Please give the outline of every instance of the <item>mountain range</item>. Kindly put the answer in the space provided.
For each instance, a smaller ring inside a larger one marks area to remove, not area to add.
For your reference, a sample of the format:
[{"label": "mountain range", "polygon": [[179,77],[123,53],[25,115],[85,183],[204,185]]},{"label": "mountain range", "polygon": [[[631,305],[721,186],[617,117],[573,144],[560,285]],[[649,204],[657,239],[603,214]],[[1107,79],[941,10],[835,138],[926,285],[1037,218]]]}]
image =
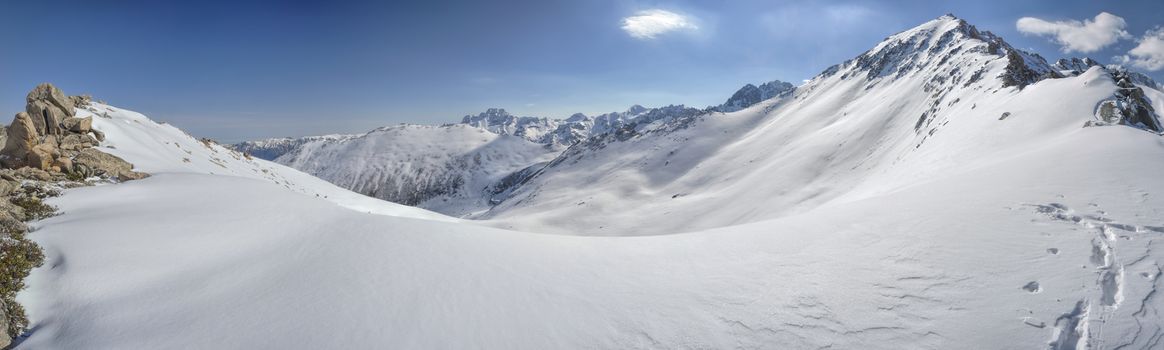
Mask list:
[{"label": "mountain range", "polygon": [[[460,123],[435,126],[405,125],[381,128],[362,135],[323,136],[243,142],[232,147],[307,172],[348,189],[374,197],[465,218],[536,217],[531,211],[550,210],[572,218],[579,215],[563,208],[598,208],[602,211],[653,216],[672,211],[671,204],[642,205],[673,196],[667,203],[695,200],[678,198],[703,192],[717,195],[702,201],[733,201],[759,194],[781,193],[777,203],[701,224],[671,220],[677,227],[652,226],[648,231],[714,227],[724,221],[755,220],[776,217],[793,210],[804,210],[859,190],[861,183],[882,183],[883,173],[903,172],[885,180],[891,182],[913,177],[917,166],[939,162],[980,147],[950,144],[937,134],[981,118],[1005,119],[1016,112],[1002,109],[1008,100],[1055,99],[1024,90],[1039,81],[1078,77],[1095,68],[1118,87],[1106,104],[1095,108],[1089,125],[1125,124],[1156,133],[1162,130],[1150,101],[1137,91],[1159,91],[1159,86],[1147,76],[1085,58],[1070,58],[1051,63],[1039,55],[1016,49],[999,37],[949,16],[890,37],[867,52],[828,69],[799,87],[777,80],[759,85],[746,84],[721,105],[699,109],[676,105],[654,108],[632,106],[628,110],[590,117],[579,113],[564,119],[514,116],[499,107],[464,117]],[[775,165],[803,161],[803,153],[784,151],[792,147],[812,147],[818,154],[828,148],[818,142],[837,143],[836,150],[822,156],[831,160],[791,167]],[[596,185],[636,189],[608,199],[584,201],[565,194],[594,189]],[[958,139],[984,132],[983,141],[997,137],[996,124],[956,131]],[[737,147],[749,159],[725,163],[714,150]],[[789,170],[814,172],[839,178],[810,177],[785,173]],[[560,198],[534,195],[565,191]],[[724,179],[749,178],[747,185]],[[779,185],[765,179],[788,177]],[[769,203],[769,198],[753,198],[754,203]],[[594,221],[589,227],[610,227]],[[714,188],[717,184],[731,184],[731,188]],[[897,130],[911,125],[911,133]],[[797,159],[777,160],[789,154]]]},{"label": "mountain range", "polygon": [[1164,342],[1163,251],[1153,246],[1164,234],[1164,142],[1160,117],[1164,96],[1158,84],[1142,74],[1084,58],[1049,61],[948,14],[897,34],[795,87],[781,82],[744,86],[722,105],[699,109],[677,105],[561,119],[518,117],[496,108],[446,125],[394,125],[359,134],[266,140],[225,147],[125,109],[97,102],[75,112],[104,137],[94,148],[130,162],[145,179],[70,189],[47,201],[63,214],[32,223],[29,237],[45,248],[45,266],[34,270],[18,300],[27,307],[32,330],[16,345],[21,348],[910,348],[1151,349]]}]

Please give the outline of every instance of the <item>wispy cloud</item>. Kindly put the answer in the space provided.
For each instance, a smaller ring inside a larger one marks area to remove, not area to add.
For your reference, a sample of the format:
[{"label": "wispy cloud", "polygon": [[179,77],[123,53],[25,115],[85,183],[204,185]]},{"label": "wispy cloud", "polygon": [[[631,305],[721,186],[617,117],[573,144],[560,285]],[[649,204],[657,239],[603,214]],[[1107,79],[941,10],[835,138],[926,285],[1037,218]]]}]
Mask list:
[{"label": "wispy cloud", "polygon": [[1116,61],[1122,64],[1127,64],[1134,67],[1150,71],[1156,71],[1164,69],[1164,27],[1157,27],[1154,29],[1150,30],[1142,37],[1137,40],[1138,45],[1128,52],[1128,54],[1116,57]]},{"label": "wispy cloud", "polygon": [[1057,21],[1047,21],[1039,18],[1027,17],[1020,18],[1016,23],[1016,28],[1023,33],[1050,37],[1061,46],[1061,50],[1066,53],[1075,52],[1086,53],[1095,52],[1120,40],[1132,37],[1125,31],[1126,23],[1123,18],[1106,12],[1101,12],[1095,18],[1082,21],[1075,20]]},{"label": "wispy cloud", "polygon": [[693,18],[669,11],[658,9],[651,9],[638,12],[633,16],[627,17],[622,20],[622,29],[635,39],[646,40],[654,39],[660,35],[670,32],[681,30],[697,30],[698,28]]}]

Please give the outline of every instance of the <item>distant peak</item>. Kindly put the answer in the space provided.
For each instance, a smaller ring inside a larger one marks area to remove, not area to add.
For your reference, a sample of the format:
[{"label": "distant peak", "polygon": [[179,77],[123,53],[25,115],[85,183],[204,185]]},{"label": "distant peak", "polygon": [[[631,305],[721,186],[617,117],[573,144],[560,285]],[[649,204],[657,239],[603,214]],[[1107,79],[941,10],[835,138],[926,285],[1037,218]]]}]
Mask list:
[{"label": "distant peak", "polygon": [[642,113],[648,110],[647,108],[637,104],[632,106],[627,109],[626,113],[629,114],[633,115]]},{"label": "distant peak", "polygon": [[569,122],[578,122],[583,121],[589,119],[585,114],[581,113],[575,113],[569,117],[564,121]]},{"label": "distant peak", "polygon": [[509,114],[505,109],[501,108],[489,108],[484,112],[481,114],[486,115],[509,115]]},{"label": "distant peak", "polygon": [[709,107],[715,110],[722,112],[733,112],[756,104],[762,101],[766,100],[795,89],[792,84],[778,80],[774,80],[761,84],[758,86],[748,83],[735,92],[726,102],[718,106]]},{"label": "distant peak", "polygon": [[479,127],[508,123],[512,119],[517,119],[502,108],[488,108],[487,110],[476,115],[467,115],[462,118],[462,123],[469,124]]}]

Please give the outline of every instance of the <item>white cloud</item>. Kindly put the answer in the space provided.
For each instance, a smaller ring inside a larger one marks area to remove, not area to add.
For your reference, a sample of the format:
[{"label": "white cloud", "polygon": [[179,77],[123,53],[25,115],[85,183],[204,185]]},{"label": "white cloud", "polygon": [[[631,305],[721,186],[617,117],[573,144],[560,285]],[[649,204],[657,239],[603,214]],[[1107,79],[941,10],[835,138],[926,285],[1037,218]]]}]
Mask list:
[{"label": "white cloud", "polygon": [[1016,27],[1021,33],[1053,37],[1055,42],[1061,45],[1061,50],[1066,53],[1075,52],[1087,53],[1097,51],[1122,39],[1131,37],[1124,29],[1127,25],[1124,19],[1106,12],[1101,12],[1095,18],[1082,21],[1073,20],[1053,22],[1031,17],[1020,18],[1016,23]]},{"label": "white cloud", "polygon": [[1127,64],[1134,67],[1150,71],[1156,71],[1164,69],[1164,27],[1159,27],[1146,32],[1144,36],[1137,40],[1138,45],[1125,55],[1115,57],[1116,61],[1121,64]]},{"label": "white cloud", "polygon": [[646,40],[653,39],[662,34],[679,30],[694,30],[698,29],[692,18],[669,11],[658,9],[652,9],[638,12],[633,16],[627,17],[622,20],[622,29],[627,32],[630,36],[637,39]]}]

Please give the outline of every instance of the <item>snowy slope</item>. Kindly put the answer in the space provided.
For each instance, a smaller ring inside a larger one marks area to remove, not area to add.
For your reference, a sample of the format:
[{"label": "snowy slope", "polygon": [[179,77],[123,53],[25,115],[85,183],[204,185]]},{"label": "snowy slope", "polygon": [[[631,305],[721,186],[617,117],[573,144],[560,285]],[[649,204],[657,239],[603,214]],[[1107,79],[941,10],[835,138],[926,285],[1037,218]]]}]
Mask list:
[{"label": "snowy slope", "polygon": [[426,210],[376,200],[350,191],[283,165],[259,159],[255,159],[212,142],[199,140],[172,126],[155,122],[138,113],[94,102],[90,108],[77,110],[79,117],[93,117],[93,127],[104,132],[107,139],[101,143],[100,149],[128,160],[135,165],[135,170],[157,175],[167,173],[190,173],[235,176],[266,181],[305,195],[324,198],[343,206],[365,212],[441,220],[455,220]]},{"label": "snowy slope", "polygon": [[50,261],[35,272],[21,300],[27,304],[36,329],[20,348],[708,348],[784,346],[790,348],[1047,348],[1048,344],[1085,338],[1096,348],[1150,348],[1160,340],[1161,253],[1150,246],[1162,236],[1164,197],[1154,175],[1164,170],[1160,162],[1143,162],[1164,156],[1164,145],[1132,128],[1081,129],[1079,139],[1065,139],[979,169],[874,199],[859,200],[802,215],[688,234],[639,237],[587,237],[520,233],[465,225],[358,213],[314,197],[300,195],[271,182],[208,174],[166,173],[125,184],[76,189],[53,201],[66,214],[40,222],[33,237],[46,247]]},{"label": "snowy slope", "polygon": [[[626,136],[595,139],[574,146],[488,213],[498,226],[526,230],[603,235],[633,235],[681,232],[771,219],[892,192],[997,162],[1060,139],[1082,137],[1084,125],[1096,120],[1096,107],[1118,90],[1107,70],[1097,67],[1075,77],[1022,81],[1026,88],[1011,86],[1022,71],[1049,72],[1049,65],[1037,58],[1015,68],[1008,44],[953,17],[943,17],[891,37],[859,57],[828,70],[791,93],[733,113],[698,116],[676,128],[665,124],[640,126],[641,131]],[[1158,135],[1146,132],[1141,137],[1159,139]]]}]

